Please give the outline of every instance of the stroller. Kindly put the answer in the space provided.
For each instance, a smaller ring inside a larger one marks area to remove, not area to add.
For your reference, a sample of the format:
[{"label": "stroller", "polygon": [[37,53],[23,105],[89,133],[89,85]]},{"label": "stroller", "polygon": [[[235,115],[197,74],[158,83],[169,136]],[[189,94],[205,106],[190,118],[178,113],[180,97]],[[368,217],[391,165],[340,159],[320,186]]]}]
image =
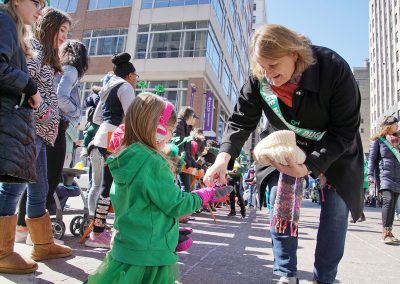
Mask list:
[{"label": "stroller", "polygon": [[[64,235],[66,231],[66,227],[62,217],[65,215],[78,215],[73,218],[70,223],[70,232],[75,236],[82,235],[90,223],[88,207],[85,196],[80,186],[76,183],[75,178],[81,178],[79,177],[87,171],[71,168],[64,168],[62,172],[63,179],[63,183],[59,185],[53,195],[55,201],[49,209],[50,215],[55,216],[51,218],[52,229],[54,238],[61,239]],[[83,203],[83,209],[70,209],[64,208],[69,197],[78,197],[79,195],[82,199]]]}]

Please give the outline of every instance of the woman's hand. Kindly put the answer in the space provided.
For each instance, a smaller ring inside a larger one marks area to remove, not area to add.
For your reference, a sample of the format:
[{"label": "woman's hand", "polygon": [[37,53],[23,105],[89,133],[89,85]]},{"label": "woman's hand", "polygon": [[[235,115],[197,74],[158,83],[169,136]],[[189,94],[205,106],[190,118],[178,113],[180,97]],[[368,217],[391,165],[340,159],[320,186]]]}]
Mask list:
[{"label": "woman's hand", "polygon": [[225,184],[227,183],[226,178],[227,167],[230,159],[231,158],[230,154],[223,152],[218,154],[214,163],[211,167],[209,167],[204,176],[203,179],[204,184],[208,187],[213,187],[216,183],[221,184]]},{"label": "woman's hand", "polygon": [[307,167],[303,164],[299,164],[295,163],[293,159],[286,158],[286,163],[287,161],[288,165],[284,165],[273,161],[271,161],[272,166],[273,166],[280,172],[293,177],[303,177],[308,175],[308,171]]},{"label": "woman's hand", "polygon": [[28,103],[32,109],[34,109],[38,108],[42,101],[42,99],[38,91],[37,93],[29,98],[28,99]]}]

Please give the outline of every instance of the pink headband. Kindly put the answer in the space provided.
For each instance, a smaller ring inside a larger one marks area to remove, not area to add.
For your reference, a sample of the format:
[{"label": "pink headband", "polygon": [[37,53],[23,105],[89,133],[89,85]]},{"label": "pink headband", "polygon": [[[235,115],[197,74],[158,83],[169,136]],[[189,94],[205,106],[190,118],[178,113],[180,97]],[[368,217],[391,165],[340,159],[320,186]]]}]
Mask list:
[{"label": "pink headband", "polygon": [[158,123],[163,127],[158,127],[156,132],[162,135],[167,135],[168,132],[167,125],[166,125],[171,115],[174,108],[174,105],[170,102],[166,100],[164,102],[164,108],[163,113],[160,118],[160,122]]}]

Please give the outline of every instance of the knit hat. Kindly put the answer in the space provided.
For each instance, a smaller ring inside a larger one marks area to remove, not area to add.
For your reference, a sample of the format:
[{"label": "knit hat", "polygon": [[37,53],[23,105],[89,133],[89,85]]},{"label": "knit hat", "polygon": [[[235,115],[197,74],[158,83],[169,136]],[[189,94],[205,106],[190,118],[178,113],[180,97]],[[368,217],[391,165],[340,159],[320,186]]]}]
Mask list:
[{"label": "knit hat", "polygon": [[122,78],[126,77],[129,73],[134,73],[136,70],[133,65],[130,61],[131,57],[129,53],[121,53],[117,54],[114,54],[112,58],[112,63],[114,64],[113,71],[115,75]]},{"label": "knit hat", "polygon": [[305,154],[296,144],[296,140],[294,131],[284,130],[274,132],[263,139],[257,144],[254,150],[254,157],[260,164],[265,165],[271,165],[271,160],[284,165],[288,165],[285,158],[292,158],[296,164],[303,164],[306,158]]}]

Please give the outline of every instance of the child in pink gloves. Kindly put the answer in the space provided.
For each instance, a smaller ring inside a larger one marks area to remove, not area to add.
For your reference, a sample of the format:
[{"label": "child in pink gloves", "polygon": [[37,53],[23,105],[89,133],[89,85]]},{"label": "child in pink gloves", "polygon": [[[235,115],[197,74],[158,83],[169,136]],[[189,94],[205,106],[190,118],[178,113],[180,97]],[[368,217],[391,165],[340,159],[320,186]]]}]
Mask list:
[{"label": "child in pink gloves", "polygon": [[112,248],[95,274],[89,277],[88,283],[173,283],[177,277],[177,261],[176,246],[178,242],[178,217],[195,211],[208,202],[215,196],[225,195],[227,191],[213,188],[206,188],[190,193],[182,192],[175,183],[169,159],[161,150],[170,139],[176,120],[176,115],[172,104],[160,97],[150,93],[142,93],[137,96],[129,107],[125,117],[125,132],[121,146],[117,149],[116,153],[106,160],[114,180],[110,194],[115,213],[115,221],[114,225],[116,232]]}]

